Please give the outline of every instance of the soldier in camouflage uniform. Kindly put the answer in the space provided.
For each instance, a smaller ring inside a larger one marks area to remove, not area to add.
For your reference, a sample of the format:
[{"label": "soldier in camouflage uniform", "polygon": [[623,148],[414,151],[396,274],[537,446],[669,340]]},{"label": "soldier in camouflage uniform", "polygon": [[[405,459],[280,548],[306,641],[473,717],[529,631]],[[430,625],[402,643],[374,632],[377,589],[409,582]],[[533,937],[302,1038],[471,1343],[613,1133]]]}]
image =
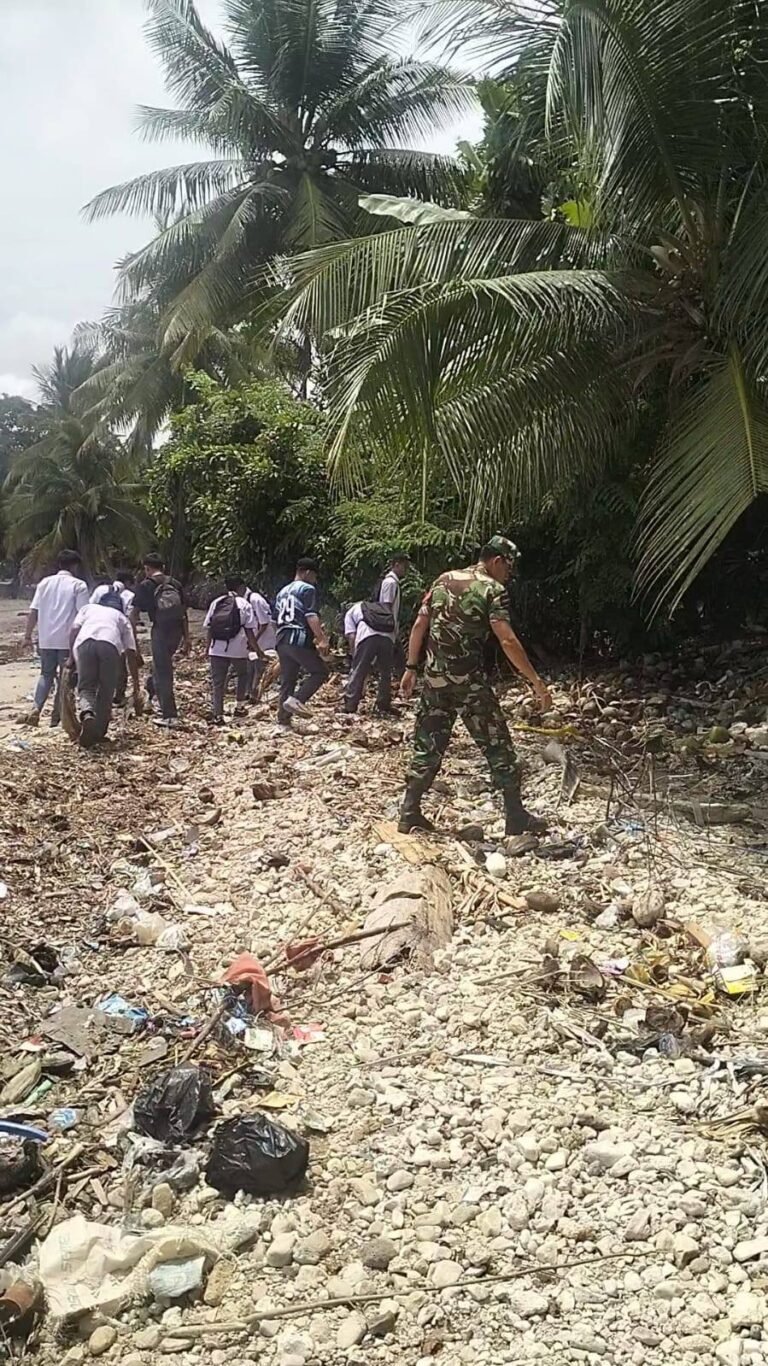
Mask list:
[{"label": "soldier in camouflage uniform", "polygon": [[426,594],[410,636],[407,667],[400,686],[403,697],[411,697],[422,654],[426,647],[424,687],[417,716],[413,752],[399,825],[401,831],[433,828],[421,812],[420,803],[438,773],[458,715],[488,762],[494,787],[503,792],[507,835],[544,828],[544,823],[525,810],[521,800],[519,767],[508,728],[484,667],[484,648],[492,632],[512,664],[531,684],[543,711],[551,705],[551,698],[511,626],[504,587],[515,570],[519,552],[510,540],[497,534],[484,547],[478,564],[441,575]]}]

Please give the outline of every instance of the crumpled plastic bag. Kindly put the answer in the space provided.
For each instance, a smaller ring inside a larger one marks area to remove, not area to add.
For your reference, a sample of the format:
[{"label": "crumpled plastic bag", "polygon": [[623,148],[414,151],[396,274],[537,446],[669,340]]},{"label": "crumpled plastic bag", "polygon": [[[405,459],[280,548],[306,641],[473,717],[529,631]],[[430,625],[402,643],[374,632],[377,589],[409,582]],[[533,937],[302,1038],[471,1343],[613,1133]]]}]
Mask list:
[{"label": "crumpled plastic bag", "polygon": [[240,1191],[261,1196],[280,1194],[296,1184],[305,1173],[309,1158],[309,1145],[304,1138],[260,1113],[251,1116],[235,1118],[224,1122],[216,1129],[206,1170],[207,1183],[230,1198]]},{"label": "crumpled plastic bag", "polygon": [[134,1128],[141,1133],[164,1142],[171,1140],[178,1141],[191,1134],[215,1113],[211,1084],[208,1075],[197,1066],[187,1065],[173,1068],[157,1077],[153,1083],[135,1099],[133,1110]]},{"label": "crumpled plastic bag", "polygon": [[240,1211],[230,1207],[222,1220],[201,1227],[171,1226],[132,1234],[116,1226],[95,1223],[77,1215],[55,1226],[38,1250],[38,1272],[51,1314],[64,1318],[100,1310],[111,1314],[131,1301],[145,1297],[150,1290],[149,1273],[165,1263],[203,1256],[212,1263],[257,1236],[262,1216],[255,1210]]}]

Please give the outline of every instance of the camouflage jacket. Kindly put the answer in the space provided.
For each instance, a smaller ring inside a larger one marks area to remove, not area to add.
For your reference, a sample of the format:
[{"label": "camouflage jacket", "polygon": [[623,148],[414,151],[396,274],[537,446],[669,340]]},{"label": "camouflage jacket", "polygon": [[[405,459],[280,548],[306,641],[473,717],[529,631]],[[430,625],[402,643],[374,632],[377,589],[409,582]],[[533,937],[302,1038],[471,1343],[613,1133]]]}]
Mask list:
[{"label": "camouflage jacket", "polygon": [[482,564],[446,572],[437,579],[424,598],[420,612],[429,616],[425,678],[435,687],[474,682],[485,678],[484,650],[493,622],[510,622],[505,589],[487,574]]}]

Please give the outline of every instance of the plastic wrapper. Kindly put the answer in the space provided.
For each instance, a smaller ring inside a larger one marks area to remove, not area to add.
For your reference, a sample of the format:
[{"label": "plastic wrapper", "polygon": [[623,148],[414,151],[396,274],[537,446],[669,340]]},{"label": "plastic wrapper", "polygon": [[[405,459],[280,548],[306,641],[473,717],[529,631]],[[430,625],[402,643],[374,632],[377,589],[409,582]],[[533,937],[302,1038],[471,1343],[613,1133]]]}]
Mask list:
[{"label": "plastic wrapper", "polygon": [[138,1096],[134,1104],[134,1127],[141,1133],[161,1141],[180,1140],[192,1134],[215,1114],[210,1079],[200,1068],[191,1065],[173,1068],[160,1076]]},{"label": "plastic wrapper", "polygon": [[309,1158],[309,1144],[299,1135],[260,1113],[223,1122],[216,1130],[206,1170],[207,1183],[231,1198],[239,1191],[260,1196],[280,1194],[297,1184],[305,1173]]},{"label": "plastic wrapper", "polygon": [[727,930],[721,930],[714,934],[706,949],[706,958],[709,965],[714,968],[731,968],[743,963],[749,953],[749,946],[747,940],[740,934]]}]

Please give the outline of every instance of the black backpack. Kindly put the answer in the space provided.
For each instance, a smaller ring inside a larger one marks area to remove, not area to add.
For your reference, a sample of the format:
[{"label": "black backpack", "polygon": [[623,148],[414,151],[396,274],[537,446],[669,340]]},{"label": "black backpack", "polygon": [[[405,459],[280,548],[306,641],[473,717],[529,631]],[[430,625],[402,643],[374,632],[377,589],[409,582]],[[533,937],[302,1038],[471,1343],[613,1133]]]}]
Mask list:
[{"label": "black backpack", "polygon": [[242,628],[241,611],[235,596],[228,594],[215,601],[208,627],[212,640],[229,642],[237,637]]},{"label": "black backpack", "polygon": [[361,612],[364,623],[373,631],[386,634],[393,634],[395,630],[395,619],[391,605],[373,601],[362,601],[361,606]]},{"label": "black backpack", "polygon": [[185,609],[181,593],[177,585],[171,579],[165,578],[157,584],[155,591],[155,623],[162,625],[180,624],[184,621]]}]

